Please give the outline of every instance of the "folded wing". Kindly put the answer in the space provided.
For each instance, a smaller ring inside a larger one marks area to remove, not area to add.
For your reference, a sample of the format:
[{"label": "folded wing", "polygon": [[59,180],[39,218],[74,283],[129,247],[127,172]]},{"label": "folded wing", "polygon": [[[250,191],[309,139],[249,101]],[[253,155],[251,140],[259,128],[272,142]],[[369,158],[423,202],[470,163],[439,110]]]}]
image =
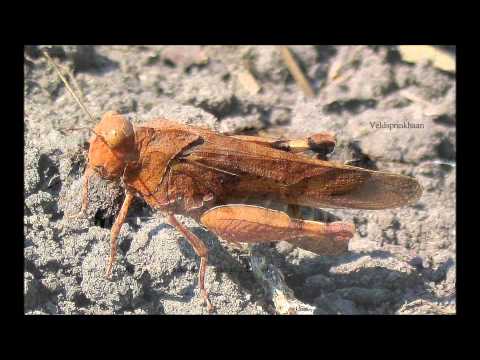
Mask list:
[{"label": "folded wing", "polygon": [[315,207],[369,209],[383,209],[403,206],[415,203],[423,191],[416,179],[407,176],[375,171],[323,161],[266,147],[252,142],[247,142],[199,129],[199,134],[203,141],[182,154],[182,159],[210,170],[229,174],[237,179],[224,185],[230,187],[227,191],[232,199],[248,195],[277,200],[288,203]]}]

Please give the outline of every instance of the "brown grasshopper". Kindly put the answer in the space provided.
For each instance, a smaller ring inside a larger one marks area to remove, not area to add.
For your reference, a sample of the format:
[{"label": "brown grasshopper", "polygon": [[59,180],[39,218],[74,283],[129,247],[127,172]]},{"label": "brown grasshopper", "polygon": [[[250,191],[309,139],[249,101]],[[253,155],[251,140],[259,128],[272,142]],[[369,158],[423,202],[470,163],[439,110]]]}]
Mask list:
[{"label": "brown grasshopper", "polygon": [[109,278],[116,256],[118,235],[134,196],[140,196],[153,208],[165,213],[168,222],[184,235],[200,258],[199,281],[200,293],[211,312],[212,308],[204,283],[208,252],[204,242],[178,221],[174,214],[188,215],[223,239],[234,244],[279,241],[287,241],[299,247],[321,255],[336,255],[346,251],[355,231],[354,225],[346,222],[325,223],[291,218],[286,213],[257,206],[238,204],[238,200],[249,195],[259,199],[271,199],[290,204],[314,207],[368,209],[384,209],[413,204],[422,193],[421,185],[412,177],[354,167],[311,158],[298,152],[316,148],[330,148],[335,144],[332,135],[325,133],[301,140],[279,141],[247,136],[225,136],[209,130],[185,125],[165,119],[156,119],[135,127],[119,113],[107,112],[95,127],[90,142],[87,167],[84,177],[82,211],[88,206],[88,178],[95,172],[105,179],[123,181],[126,194],[122,207],[111,229],[111,250],[106,272]]},{"label": "brown grasshopper", "polygon": [[88,207],[88,185],[90,176],[95,172],[105,179],[122,181],[125,189],[125,199],[111,230],[111,251],[105,274],[110,278],[117,251],[117,237],[135,196],[143,198],[149,206],[164,213],[168,222],[184,235],[200,258],[199,281],[200,293],[211,313],[213,308],[209,300],[204,280],[208,256],[208,250],[203,241],[177,220],[175,214],[181,214],[191,217],[224,240],[233,244],[284,241],[320,255],[336,255],[347,251],[349,241],[355,233],[355,225],[345,222],[324,223],[293,218],[283,212],[257,206],[238,204],[239,200],[247,196],[278,201],[296,206],[363,209],[374,210],[404,206],[416,202],[422,192],[420,184],[412,177],[360,168],[313,158],[301,153],[310,150],[323,153],[331,151],[336,143],[332,134],[322,133],[300,140],[274,140],[251,136],[227,136],[205,129],[186,125],[166,119],[157,119],[135,126],[122,115],[112,111],[104,114],[101,120],[94,128],[89,143],[88,162],[84,176],[82,212]]}]

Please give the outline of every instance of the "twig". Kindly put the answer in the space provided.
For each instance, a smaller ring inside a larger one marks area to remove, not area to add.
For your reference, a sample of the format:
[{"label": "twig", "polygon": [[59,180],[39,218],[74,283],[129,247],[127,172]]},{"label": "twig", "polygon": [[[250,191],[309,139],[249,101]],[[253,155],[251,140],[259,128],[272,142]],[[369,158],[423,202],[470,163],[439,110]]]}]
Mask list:
[{"label": "twig", "polygon": [[294,59],[289,49],[285,46],[280,46],[280,52],[282,56],[284,61],[293,77],[306,96],[311,97],[315,95],[309,83],[304,75],[302,71]]},{"label": "twig", "polygon": [[267,293],[267,297],[271,299],[274,305],[275,310],[278,314],[285,315],[296,314],[300,315],[313,314],[316,307],[306,304],[295,298],[293,291],[287,285],[283,274],[278,267],[276,267],[270,259],[268,255],[262,248],[262,246],[256,246],[250,246],[251,253],[250,262],[253,273],[263,286]]}]

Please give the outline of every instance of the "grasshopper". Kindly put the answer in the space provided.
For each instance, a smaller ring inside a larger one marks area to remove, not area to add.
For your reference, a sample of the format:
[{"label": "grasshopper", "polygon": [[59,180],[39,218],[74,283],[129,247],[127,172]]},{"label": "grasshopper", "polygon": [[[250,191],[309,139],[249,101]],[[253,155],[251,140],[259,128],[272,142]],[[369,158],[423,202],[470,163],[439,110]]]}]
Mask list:
[{"label": "grasshopper", "polygon": [[377,210],[405,206],[415,203],[421,195],[422,188],[415,178],[402,175],[365,169],[310,157],[302,153],[308,150],[324,153],[330,152],[336,143],[333,134],[321,133],[299,140],[275,140],[252,136],[226,136],[207,129],[186,125],[167,119],[157,119],[135,126],[121,114],[111,111],[104,114],[93,130],[89,143],[88,161],[84,176],[81,214],[88,206],[88,179],[95,173],[108,180],[121,181],[125,190],[125,198],[111,230],[109,259],[106,268],[106,276],[110,278],[117,253],[117,238],[130,206],[136,196],[144,199],[148,205],[164,214],[168,223],[177,229],[188,241],[200,258],[199,281],[200,294],[210,313],[213,309],[204,282],[209,251],[203,241],[177,220],[176,214],[189,216],[224,240],[233,244],[284,241],[320,255],[337,255],[347,251],[349,241],[355,233],[355,226],[351,223],[339,221],[327,223],[290,217],[287,213],[258,206],[240,204],[239,200],[246,196],[278,201],[295,206],[307,206],[317,208],[343,208]]}]

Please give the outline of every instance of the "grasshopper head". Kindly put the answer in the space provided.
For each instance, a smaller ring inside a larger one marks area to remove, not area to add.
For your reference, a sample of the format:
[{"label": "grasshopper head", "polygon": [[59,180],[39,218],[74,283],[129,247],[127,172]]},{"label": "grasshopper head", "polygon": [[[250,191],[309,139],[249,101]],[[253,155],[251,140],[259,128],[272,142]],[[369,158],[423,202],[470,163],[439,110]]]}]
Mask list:
[{"label": "grasshopper head", "polygon": [[103,115],[101,120],[94,128],[94,133],[90,139],[89,158],[89,167],[96,172],[103,178],[112,180],[121,177],[128,161],[133,161],[137,158],[135,144],[135,133],[132,124],[123,116],[113,111],[109,111]]}]

